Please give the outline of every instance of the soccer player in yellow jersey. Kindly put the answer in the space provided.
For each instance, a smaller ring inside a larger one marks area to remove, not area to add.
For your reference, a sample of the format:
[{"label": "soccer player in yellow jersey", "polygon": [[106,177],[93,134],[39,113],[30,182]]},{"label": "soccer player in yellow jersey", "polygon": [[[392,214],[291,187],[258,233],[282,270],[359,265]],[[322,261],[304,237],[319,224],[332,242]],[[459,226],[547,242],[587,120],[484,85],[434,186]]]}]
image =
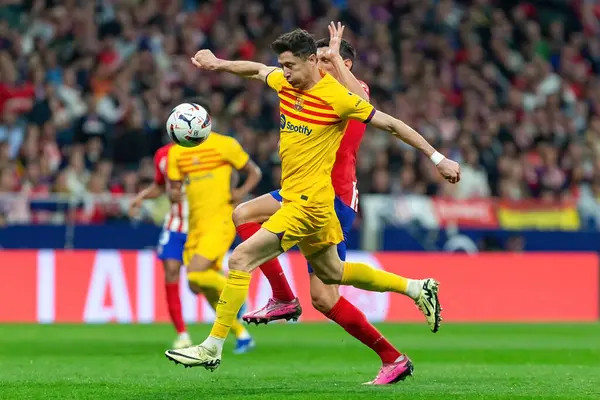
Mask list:
[{"label": "soccer player in yellow jersey", "polygon": [[[207,70],[228,72],[245,77],[264,81],[279,94],[281,100],[280,113],[280,155],[282,162],[281,194],[283,206],[264,223],[259,231],[235,249],[229,260],[229,276],[216,311],[217,317],[209,336],[202,344],[179,350],[167,350],[166,357],[187,366],[202,366],[213,371],[219,366],[224,341],[239,310],[246,298],[252,271],[263,263],[283,253],[297,244],[319,278],[327,284],[351,285],[364,290],[384,292],[389,291],[404,294],[414,299],[425,314],[432,329],[436,331],[440,321],[440,306],[437,293],[437,283],[427,287],[415,285],[416,281],[374,268],[364,263],[342,262],[338,255],[336,245],[344,239],[334,208],[334,191],[331,181],[331,173],[337,150],[348,121],[352,119],[363,121],[388,132],[423,152],[437,167],[442,176],[452,184],[460,180],[459,165],[440,154],[418,133],[402,122],[380,111],[347,89],[330,75],[321,73],[317,64],[317,50],[314,38],[306,31],[298,29],[280,36],[271,46],[277,54],[281,69],[247,61],[229,61],[218,59],[208,50],[200,50],[191,61],[198,67]],[[412,373],[412,363],[406,358],[406,374]],[[321,109],[308,114],[305,105]],[[283,106],[283,99],[294,106]]]},{"label": "soccer player in yellow jersey", "polygon": [[[183,204],[177,200],[182,195],[182,185],[185,185],[185,196],[187,196],[189,229],[183,255],[183,261],[187,268],[187,276],[190,288],[196,294],[202,293],[214,309],[226,284],[226,278],[221,272],[223,258],[235,239],[236,232],[232,220],[233,207],[241,200],[257,185],[261,178],[261,171],[236,140],[212,131],[207,140],[199,147],[187,148],[175,145],[170,148],[167,159],[167,174],[170,184],[170,196],[175,204]],[[241,353],[248,351],[254,346],[253,340],[237,318],[232,324],[232,328],[238,340],[234,352]],[[236,170],[247,172],[247,179],[241,187],[232,189],[232,174]]]}]

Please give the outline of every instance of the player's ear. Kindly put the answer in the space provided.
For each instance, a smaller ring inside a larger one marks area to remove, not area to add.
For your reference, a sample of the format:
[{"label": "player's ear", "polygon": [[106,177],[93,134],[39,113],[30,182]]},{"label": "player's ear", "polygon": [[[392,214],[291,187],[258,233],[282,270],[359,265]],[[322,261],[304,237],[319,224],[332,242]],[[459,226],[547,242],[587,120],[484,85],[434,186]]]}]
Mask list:
[{"label": "player's ear", "polygon": [[352,60],[348,59],[345,59],[344,62],[345,66],[350,70],[352,69],[353,64]]},{"label": "player's ear", "polygon": [[307,59],[308,62],[314,65],[317,64],[318,60],[317,55],[313,53],[314,54],[309,55]]}]

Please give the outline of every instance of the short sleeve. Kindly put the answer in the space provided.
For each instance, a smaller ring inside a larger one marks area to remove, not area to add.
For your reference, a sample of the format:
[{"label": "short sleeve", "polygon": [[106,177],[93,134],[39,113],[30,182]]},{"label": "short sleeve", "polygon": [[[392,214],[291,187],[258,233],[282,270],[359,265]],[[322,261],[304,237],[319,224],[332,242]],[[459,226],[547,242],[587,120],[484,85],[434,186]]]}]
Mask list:
[{"label": "short sleeve", "polygon": [[375,112],[375,108],[367,101],[355,94],[349,91],[340,84],[336,82],[333,90],[336,94],[333,101],[332,100],[331,105],[339,116],[343,119],[349,119],[358,120],[365,123],[369,123]]},{"label": "short sleeve", "polygon": [[284,77],[283,72],[280,68],[275,68],[266,76],[265,80],[268,86],[274,90],[278,92],[280,91],[286,81]]},{"label": "short sleeve", "polygon": [[250,158],[248,154],[244,150],[240,144],[235,139],[231,139],[227,147],[226,156],[228,162],[237,170],[242,169],[248,162]]},{"label": "short sleeve", "polygon": [[167,157],[167,175],[170,180],[175,181],[180,181],[184,178],[177,164],[177,159],[178,151],[177,146],[172,146],[169,150]]},{"label": "short sleeve", "polygon": [[165,177],[162,171],[166,171],[166,165],[161,165],[161,164],[166,164],[167,160],[167,157],[163,157],[162,151],[157,151],[154,156],[154,168],[155,166],[154,182],[158,185],[165,185]]}]

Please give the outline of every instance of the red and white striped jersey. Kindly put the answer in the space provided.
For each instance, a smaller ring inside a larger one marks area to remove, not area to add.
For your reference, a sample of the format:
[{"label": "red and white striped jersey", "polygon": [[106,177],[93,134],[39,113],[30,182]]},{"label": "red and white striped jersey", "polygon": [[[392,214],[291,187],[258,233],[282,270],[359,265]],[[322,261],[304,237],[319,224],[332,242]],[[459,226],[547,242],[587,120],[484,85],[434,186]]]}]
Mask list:
[{"label": "red and white striped jersey", "polygon": [[[170,205],[170,210],[165,217],[163,228],[170,231],[175,232],[188,233],[189,227],[189,205],[186,196],[182,196],[182,202]],[[166,185],[168,191],[169,180],[167,178],[167,159],[169,150],[173,144],[169,144],[162,147],[157,150],[154,157],[155,173],[154,182],[159,185]]]},{"label": "red and white striped jersey", "polygon": [[[336,155],[336,160],[332,170],[331,177],[336,196],[342,200],[347,205],[351,207],[354,211],[358,211],[358,194],[356,172],[356,159],[359,148],[366,129],[366,124],[360,121],[354,120],[350,120],[347,126]],[[370,91],[366,83],[359,81],[368,96]]]}]

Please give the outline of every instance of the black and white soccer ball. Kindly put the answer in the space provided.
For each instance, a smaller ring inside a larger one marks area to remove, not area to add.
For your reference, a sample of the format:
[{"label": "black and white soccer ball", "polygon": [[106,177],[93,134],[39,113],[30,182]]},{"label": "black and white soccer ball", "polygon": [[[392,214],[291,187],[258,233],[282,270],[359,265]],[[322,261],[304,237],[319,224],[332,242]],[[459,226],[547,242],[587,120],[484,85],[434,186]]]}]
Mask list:
[{"label": "black and white soccer ball", "polygon": [[167,120],[166,127],[168,135],[173,142],[184,147],[195,147],[206,141],[211,131],[211,118],[207,111],[200,105],[193,103],[182,103],[174,108],[171,112]]}]

